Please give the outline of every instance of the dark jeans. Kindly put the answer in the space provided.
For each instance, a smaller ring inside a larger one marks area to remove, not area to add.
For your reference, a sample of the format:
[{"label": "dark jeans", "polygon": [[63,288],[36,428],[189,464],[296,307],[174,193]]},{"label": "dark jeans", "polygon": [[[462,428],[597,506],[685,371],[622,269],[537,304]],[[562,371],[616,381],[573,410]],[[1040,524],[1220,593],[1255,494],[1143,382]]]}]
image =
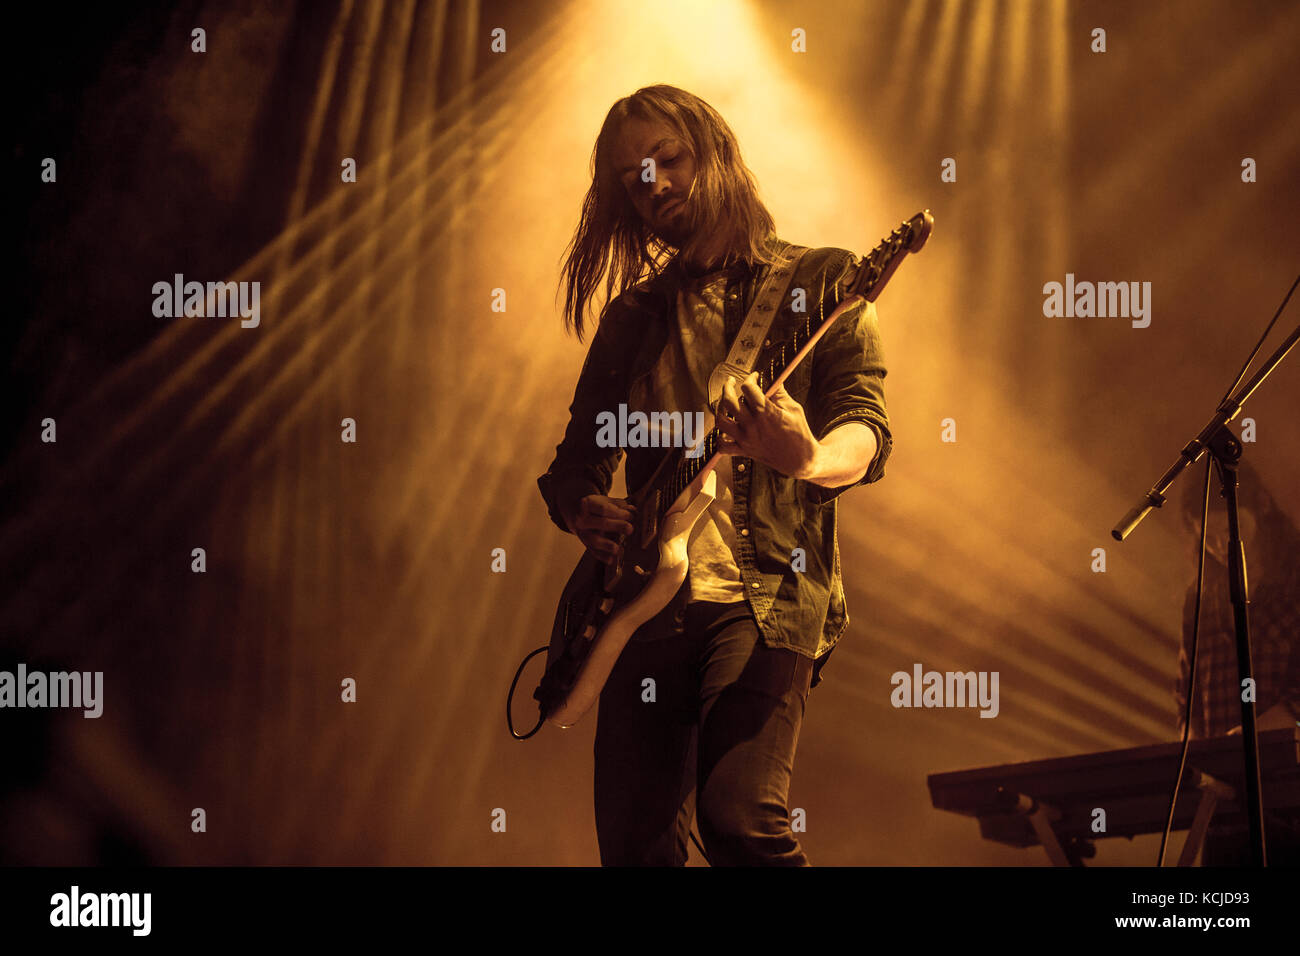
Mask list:
[{"label": "dark jeans", "polygon": [[[700,835],[711,865],[810,865],[790,827],[787,801],[794,756],[811,680],[812,660],[789,649],[767,648],[762,642],[747,601],[734,604],[694,603],[686,605],[682,634],[646,640],[639,631],[624,649],[599,699],[595,747],[595,815],[602,865],[685,865],[691,815],[697,814]],[[654,679],[655,701],[643,701],[645,679]]]}]

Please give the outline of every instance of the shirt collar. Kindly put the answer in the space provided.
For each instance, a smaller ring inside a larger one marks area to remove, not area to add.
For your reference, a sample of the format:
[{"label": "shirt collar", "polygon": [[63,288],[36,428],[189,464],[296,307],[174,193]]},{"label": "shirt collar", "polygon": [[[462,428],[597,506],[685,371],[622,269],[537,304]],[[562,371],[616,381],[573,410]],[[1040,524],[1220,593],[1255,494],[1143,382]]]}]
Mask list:
[{"label": "shirt collar", "polygon": [[[678,256],[674,256],[664,269],[677,285],[697,289],[716,279],[722,273],[731,278],[743,280],[750,277],[756,272],[758,267],[744,259],[739,259],[722,268],[697,276],[690,275]],[[773,233],[764,241],[768,252],[774,252],[779,241]]]}]

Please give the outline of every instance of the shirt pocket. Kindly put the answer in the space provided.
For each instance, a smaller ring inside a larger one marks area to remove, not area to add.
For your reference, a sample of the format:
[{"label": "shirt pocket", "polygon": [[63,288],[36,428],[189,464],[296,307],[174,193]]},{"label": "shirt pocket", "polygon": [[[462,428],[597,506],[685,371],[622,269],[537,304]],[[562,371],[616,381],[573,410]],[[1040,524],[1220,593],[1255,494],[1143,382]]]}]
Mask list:
[{"label": "shirt pocket", "polygon": [[[775,344],[765,349],[760,358],[758,367],[766,372],[770,369],[773,377],[778,376],[798,351],[794,347],[795,326],[802,332],[805,320],[800,315],[797,322],[789,313],[784,313],[770,340]],[[801,405],[805,405],[810,386],[813,357],[811,351],[792,371],[784,384],[786,391]],[[781,354],[783,344],[785,355]]]}]

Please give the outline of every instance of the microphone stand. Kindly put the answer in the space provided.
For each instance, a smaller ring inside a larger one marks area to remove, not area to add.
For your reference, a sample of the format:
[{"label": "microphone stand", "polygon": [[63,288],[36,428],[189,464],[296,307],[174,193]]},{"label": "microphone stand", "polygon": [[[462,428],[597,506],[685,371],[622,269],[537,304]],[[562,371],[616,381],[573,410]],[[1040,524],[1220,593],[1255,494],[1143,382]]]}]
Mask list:
[{"label": "microphone stand", "polygon": [[[1165,493],[1176,478],[1208,450],[1213,460],[1227,507],[1229,530],[1228,556],[1230,595],[1234,613],[1239,683],[1252,677],[1249,628],[1249,606],[1245,556],[1239,530],[1237,465],[1242,455],[1242,445],[1227,426],[1240,412],[1246,401],[1283,359],[1300,338],[1300,326],[1296,327],[1254,377],[1234,395],[1225,398],[1204,428],[1181,450],[1179,459],[1173,463],[1133,509],[1110,532],[1117,541],[1124,541],[1153,508],[1161,506],[1166,501]],[[1267,857],[1263,821],[1258,742],[1254,697],[1242,703],[1242,743],[1245,762],[1246,805],[1253,861],[1256,866],[1267,866]]]}]

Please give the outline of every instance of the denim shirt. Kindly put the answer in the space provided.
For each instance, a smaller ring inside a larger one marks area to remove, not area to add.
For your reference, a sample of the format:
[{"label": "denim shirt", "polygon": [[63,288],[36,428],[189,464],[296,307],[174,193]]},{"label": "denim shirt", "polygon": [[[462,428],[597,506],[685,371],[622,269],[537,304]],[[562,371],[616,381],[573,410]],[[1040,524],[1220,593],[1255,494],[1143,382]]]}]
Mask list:
[{"label": "denim shirt", "polygon": [[[841,574],[837,533],[837,498],[852,485],[830,488],[787,476],[751,458],[734,455],[732,465],[736,561],[761,638],[766,646],[791,649],[815,660],[812,687],[820,683],[820,670],[849,623]],[[651,476],[665,452],[662,448],[610,448],[597,445],[597,415],[626,403],[633,383],[651,371],[668,339],[680,278],[674,262],[658,276],[642,282],[611,302],[603,312],[577,383],[566,430],[548,470],[537,480],[552,522],[568,533],[560,505],[572,511],[584,495],[608,495],[618,463],[627,455],[626,486],[638,490]],[[893,444],[882,389],[886,373],[874,304],[859,302],[843,313],[786,381],[786,389],[803,407],[813,435],[820,440],[837,427],[856,420],[872,428],[878,439],[877,453],[859,485],[881,479]],[[844,297],[841,286],[859,261],[849,250],[830,247],[808,250],[797,269],[790,289],[805,289],[807,313],[794,313],[795,296],[789,294],[769,331],[755,367],[765,370],[776,348],[809,320],[814,331]],[[724,297],[724,327],[728,350],[769,268],[739,263],[728,269]],[[689,588],[684,583],[670,603],[637,631],[634,641],[681,635]]]}]

